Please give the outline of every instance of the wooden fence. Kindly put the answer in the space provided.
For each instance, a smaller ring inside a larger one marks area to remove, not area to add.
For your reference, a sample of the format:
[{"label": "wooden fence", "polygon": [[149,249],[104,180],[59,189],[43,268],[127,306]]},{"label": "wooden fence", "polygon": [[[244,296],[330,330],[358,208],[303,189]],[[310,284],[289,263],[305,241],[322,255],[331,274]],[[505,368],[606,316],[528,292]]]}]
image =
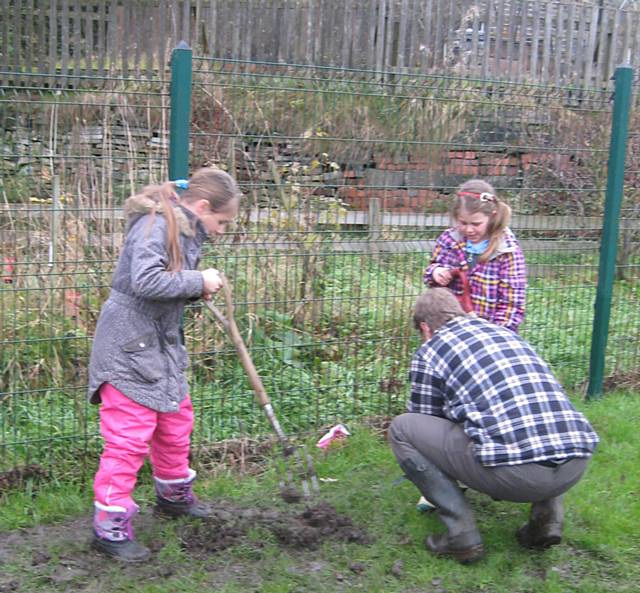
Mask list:
[{"label": "wooden fence", "polygon": [[51,86],[82,85],[82,77],[124,76],[148,79],[165,76],[171,50],[181,39],[190,44],[197,56],[254,61],[306,64],[364,70],[440,74],[602,88],[608,86],[615,66],[625,62],[637,66],[640,61],[640,12],[633,9],[622,10],[592,2],[550,2],[541,0],[73,0],[0,0],[0,84],[29,84],[33,81]]}]

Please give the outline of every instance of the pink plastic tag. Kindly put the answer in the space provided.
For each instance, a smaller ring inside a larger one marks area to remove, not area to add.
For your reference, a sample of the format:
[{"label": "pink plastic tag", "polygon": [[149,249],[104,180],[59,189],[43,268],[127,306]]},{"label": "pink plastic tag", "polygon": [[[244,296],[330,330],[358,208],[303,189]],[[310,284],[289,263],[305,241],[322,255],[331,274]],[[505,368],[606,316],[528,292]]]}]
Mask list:
[{"label": "pink plastic tag", "polygon": [[317,447],[322,449],[326,449],[333,441],[339,439],[343,439],[350,435],[350,434],[346,427],[342,424],[338,424],[330,429],[317,443]]}]

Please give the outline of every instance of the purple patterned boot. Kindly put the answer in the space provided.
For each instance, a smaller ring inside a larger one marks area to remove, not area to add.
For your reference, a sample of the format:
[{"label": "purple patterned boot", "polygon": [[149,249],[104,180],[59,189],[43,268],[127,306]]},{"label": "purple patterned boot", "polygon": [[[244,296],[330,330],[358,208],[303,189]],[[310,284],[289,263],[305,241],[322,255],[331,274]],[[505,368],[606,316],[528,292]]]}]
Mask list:
[{"label": "purple patterned boot", "polygon": [[146,560],[150,554],[150,550],[144,546],[135,542],[133,530],[131,523],[133,518],[138,512],[137,504],[128,509],[121,506],[106,506],[96,501],[93,524],[94,536],[91,544],[93,548],[109,556],[125,562],[140,562]]},{"label": "purple patterned boot", "polygon": [[204,505],[200,504],[192,489],[196,476],[196,472],[189,468],[189,475],[185,478],[165,480],[154,477],[157,503],[155,509],[156,513],[164,516],[173,518],[184,516],[202,519],[207,519],[210,515],[210,510]]}]

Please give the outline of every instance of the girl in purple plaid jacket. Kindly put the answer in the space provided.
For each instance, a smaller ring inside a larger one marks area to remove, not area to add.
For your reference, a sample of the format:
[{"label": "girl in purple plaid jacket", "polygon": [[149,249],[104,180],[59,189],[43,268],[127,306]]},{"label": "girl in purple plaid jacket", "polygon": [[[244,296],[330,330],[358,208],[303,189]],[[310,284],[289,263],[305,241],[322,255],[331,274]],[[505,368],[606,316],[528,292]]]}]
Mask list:
[{"label": "girl in purple plaid jacket", "polygon": [[430,262],[424,273],[424,283],[429,286],[447,286],[458,295],[462,295],[462,285],[459,278],[454,278],[451,270],[457,268],[465,272],[468,278],[474,312],[479,316],[516,332],[524,317],[526,280],[526,271],[523,253],[512,231],[508,228],[511,212],[511,208],[497,197],[495,189],[488,183],[479,179],[472,179],[462,184],[458,190],[450,212],[455,226],[443,232],[437,239]]}]

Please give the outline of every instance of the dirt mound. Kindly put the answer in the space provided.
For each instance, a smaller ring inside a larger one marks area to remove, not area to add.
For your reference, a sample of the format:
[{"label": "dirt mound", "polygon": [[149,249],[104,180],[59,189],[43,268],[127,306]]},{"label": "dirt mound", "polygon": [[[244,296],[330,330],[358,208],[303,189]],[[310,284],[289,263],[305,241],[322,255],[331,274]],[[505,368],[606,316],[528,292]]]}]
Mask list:
[{"label": "dirt mound", "polygon": [[328,503],[321,503],[315,506],[311,506],[296,514],[266,509],[247,509],[218,506],[213,510],[211,518],[203,523],[183,525],[180,529],[179,534],[183,547],[193,553],[202,552],[209,553],[219,551],[239,543],[250,530],[262,529],[272,533],[280,544],[288,547],[312,549],[329,539],[366,544],[372,541],[365,529],[354,525],[350,518],[340,514]]}]

